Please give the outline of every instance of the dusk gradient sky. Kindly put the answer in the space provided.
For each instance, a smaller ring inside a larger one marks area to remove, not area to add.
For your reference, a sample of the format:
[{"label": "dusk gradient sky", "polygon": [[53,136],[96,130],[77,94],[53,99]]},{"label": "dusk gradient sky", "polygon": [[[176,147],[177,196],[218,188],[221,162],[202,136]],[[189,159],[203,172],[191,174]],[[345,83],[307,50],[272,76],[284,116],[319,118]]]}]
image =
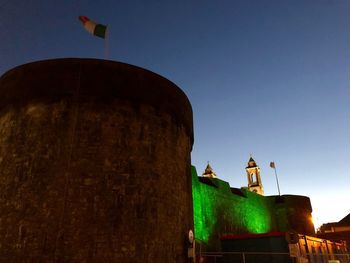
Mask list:
[{"label": "dusk gradient sky", "polygon": [[189,96],[194,112],[195,142],[192,154],[192,162],[200,175],[209,160],[219,178],[229,182],[232,187],[247,186],[245,167],[251,153],[260,167],[266,196],[278,194],[273,170],[269,166],[270,161],[275,161],[282,194],[294,194],[310,196],[314,211],[313,216],[317,224],[340,220],[350,212],[350,49],[350,1],[346,0],[189,0],[112,0],[108,1],[58,0],[0,0],[0,75],[14,67],[28,62],[52,58],[81,57],[104,58],[105,41],[87,33],[78,19],[78,15],[85,15],[98,22],[109,24],[109,59],[136,65],[153,71],[176,83]]}]

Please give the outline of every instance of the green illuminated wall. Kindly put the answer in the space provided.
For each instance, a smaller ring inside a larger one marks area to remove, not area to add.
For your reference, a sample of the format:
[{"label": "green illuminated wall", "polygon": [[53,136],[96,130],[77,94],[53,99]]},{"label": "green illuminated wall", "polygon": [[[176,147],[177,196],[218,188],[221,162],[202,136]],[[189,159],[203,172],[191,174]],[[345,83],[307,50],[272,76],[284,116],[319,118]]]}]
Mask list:
[{"label": "green illuminated wall", "polygon": [[[228,183],[216,178],[198,178],[195,167],[192,167],[192,186],[194,217],[194,227],[196,239],[206,246],[210,250],[216,250],[220,248],[220,237],[225,234],[264,233],[275,231],[289,231],[294,221],[300,221],[296,215],[296,220],[290,220],[290,211],[294,211],[298,204],[305,203],[303,207],[297,209],[299,215],[304,219],[311,215],[311,206],[308,197],[292,196],[287,196],[279,197],[273,196],[265,197],[249,191],[246,189],[236,189],[232,191]],[[282,202],[276,203],[277,198],[283,198]],[[292,202],[295,198],[296,202]]]}]

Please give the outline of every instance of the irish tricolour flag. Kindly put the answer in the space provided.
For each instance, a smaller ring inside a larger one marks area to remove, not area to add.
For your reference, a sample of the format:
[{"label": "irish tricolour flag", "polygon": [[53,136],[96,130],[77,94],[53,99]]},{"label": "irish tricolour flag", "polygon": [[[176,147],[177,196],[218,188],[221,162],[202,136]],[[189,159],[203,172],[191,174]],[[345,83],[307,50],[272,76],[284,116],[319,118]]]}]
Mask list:
[{"label": "irish tricolour flag", "polygon": [[104,38],[106,37],[107,26],[106,25],[98,24],[87,17],[85,16],[79,16],[79,20],[83,23],[85,29],[90,33],[94,35],[99,37]]}]

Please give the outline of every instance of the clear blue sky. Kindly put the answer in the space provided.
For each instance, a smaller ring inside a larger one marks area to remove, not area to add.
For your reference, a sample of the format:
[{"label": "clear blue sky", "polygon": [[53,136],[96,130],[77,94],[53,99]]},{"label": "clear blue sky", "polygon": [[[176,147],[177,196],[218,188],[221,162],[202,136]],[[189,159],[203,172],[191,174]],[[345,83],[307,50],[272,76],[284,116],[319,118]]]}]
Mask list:
[{"label": "clear blue sky", "polygon": [[346,0],[254,0],[224,0],[220,1],[206,0],[156,0],[94,1],[72,0],[51,1],[47,0],[0,0],[0,75],[17,65],[32,61],[60,57],[83,57],[104,58],[104,41],[88,34],[77,19],[78,15],[85,15],[98,22],[108,24],[110,32],[109,47],[109,59],[125,62],[146,68],[164,76],[174,82],[185,91],[191,101],[194,113],[195,143],[191,160],[201,174],[208,160],[219,176],[236,188],[247,185],[245,167],[251,153],[261,168],[266,195],[278,194],[273,171],[269,166],[269,161],[275,161],[279,177],[282,194],[302,194],[311,198],[314,209],[314,217],[317,224],[339,220],[350,212],[350,103],[350,2]]}]

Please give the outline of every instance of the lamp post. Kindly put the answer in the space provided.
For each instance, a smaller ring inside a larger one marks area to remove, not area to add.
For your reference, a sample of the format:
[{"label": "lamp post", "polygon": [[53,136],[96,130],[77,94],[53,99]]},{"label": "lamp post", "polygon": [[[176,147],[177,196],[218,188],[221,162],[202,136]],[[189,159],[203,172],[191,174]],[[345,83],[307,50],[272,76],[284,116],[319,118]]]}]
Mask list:
[{"label": "lamp post", "polygon": [[278,190],[279,196],[281,195],[280,192],[280,190],[278,178],[275,164],[274,162],[270,162],[270,167],[274,169],[276,180]]}]

